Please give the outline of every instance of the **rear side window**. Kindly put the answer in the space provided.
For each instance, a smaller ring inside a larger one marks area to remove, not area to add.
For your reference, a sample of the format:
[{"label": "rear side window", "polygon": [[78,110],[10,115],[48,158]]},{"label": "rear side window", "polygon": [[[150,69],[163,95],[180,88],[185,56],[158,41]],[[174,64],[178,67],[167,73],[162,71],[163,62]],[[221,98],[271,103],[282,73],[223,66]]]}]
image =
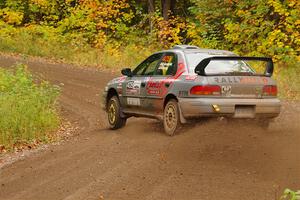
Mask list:
[{"label": "rear side window", "polygon": [[[250,67],[246,62],[242,61],[239,61],[220,60],[216,61],[211,61],[205,69],[205,73],[208,74],[224,74],[236,72],[239,72],[244,73],[242,72],[251,73],[255,74],[254,73],[256,72],[252,69]],[[186,56],[188,64],[189,70],[190,72],[194,72],[196,66],[205,58],[216,56],[219,56],[217,55],[211,55],[203,53],[187,53]]]},{"label": "rear side window", "polygon": [[169,75],[175,75],[177,70],[177,58],[176,54],[172,53],[165,53],[162,58],[160,63],[159,63],[158,67],[156,71],[156,75],[164,75],[162,76]]}]

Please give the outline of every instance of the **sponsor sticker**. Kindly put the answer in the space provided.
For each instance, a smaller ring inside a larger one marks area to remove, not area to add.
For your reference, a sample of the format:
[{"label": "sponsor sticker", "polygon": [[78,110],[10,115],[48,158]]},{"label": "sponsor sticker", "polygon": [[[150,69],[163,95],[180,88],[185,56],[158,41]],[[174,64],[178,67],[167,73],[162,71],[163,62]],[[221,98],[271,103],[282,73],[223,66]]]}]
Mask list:
[{"label": "sponsor sticker", "polygon": [[226,96],[232,95],[231,94],[231,86],[229,85],[224,85],[220,88],[222,89],[222,94]]},{"label": "sponsor sticker", "polygon": [[251,84],[266,84],[268,83],[268,79],[264,77],[215,77],[214,80],[217,83],[223,83],[221,84],[228,83],[234,83]]},{"label": "sponsor sticker", "polygon": [[146,89],[147,93],[147,94],[152,95],[159,95],[160,93],[160,91],[162,87],[163,81],[150,81],[152,80],[148,81]]},{"label": "sponsor sticker", "polygon": [[187,75],[185,78],[185,80],[190,81],[194,81],[197,77],[197,75]]},{"label": "sponsor sticker", "polygon": [[135,94],[140,94],[141,81],[129,81],[126,86],[126,94],[137,95]]}]

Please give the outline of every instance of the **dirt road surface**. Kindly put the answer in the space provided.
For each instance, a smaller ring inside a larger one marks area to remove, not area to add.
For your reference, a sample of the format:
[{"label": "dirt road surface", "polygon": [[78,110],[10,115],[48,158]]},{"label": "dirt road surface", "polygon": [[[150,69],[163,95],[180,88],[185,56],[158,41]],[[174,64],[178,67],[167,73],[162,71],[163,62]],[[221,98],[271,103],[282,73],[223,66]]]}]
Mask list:
[{"label": "dirt road surface", "polygon": [[[129,120],[125,128],[115,131],[108,130],[105,125],[105,114],[100,108],[100,94],[108,80],[115,76],[109,72],[81,69],[67,65],[46,63],[42,61],[28,61],[31,70],[53,83],[61,85],[63,91],[60,100],[64,116],[80,127],[80,134],[62,145],[52,146],[48,148],[0,169],[0,200],[48,200],[92,199],[125,200],[137,199],[154,200],[210,200],[214,199],[231,200],[271,200],[278,199],[284,188],[300,189],[300,103],[284,103],[281,116],[272,124],[268,132],[246,124],[229,124],[223,121],[213,120],[195,125],[174,137],[168,137],[163,134],[162,126],[154,120],[133,118]],[[16,59],[1,56],[0,61],[0,66],[9,66],[15,63]]]}]

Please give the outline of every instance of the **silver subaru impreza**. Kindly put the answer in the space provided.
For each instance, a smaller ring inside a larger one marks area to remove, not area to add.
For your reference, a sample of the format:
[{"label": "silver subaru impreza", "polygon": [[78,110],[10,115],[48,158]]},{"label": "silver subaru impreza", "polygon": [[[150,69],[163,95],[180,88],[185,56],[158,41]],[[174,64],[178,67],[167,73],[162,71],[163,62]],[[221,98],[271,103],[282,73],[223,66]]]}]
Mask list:
[{"label": "silver subaru impreza", "polygon": [[[180,126],[192,118],[211,117],[246,118],[257,120],[261,126],[267,127],[270,121],[279,115],[281,106],[280,101],[277,97],[277,86],[275,81],[271,78],[274,66],[271,58],[259,57],[240,57],[229,51],[208,49],[202,49],[195,46],[185,45],[176,45],[172,49],[154,53],[146,59],[134,69],[126,68],[121,71],[123,76],[111,80],[107,85],[103,94],[104,108],[107,113],[108,119],[111,129],[117,129],[123,127],[129,117],[144,117],[155,118],[163,122],[165,132],[169,135],[174,135]],[[264,71],[260,74],[254,70],[262,62]]]}]

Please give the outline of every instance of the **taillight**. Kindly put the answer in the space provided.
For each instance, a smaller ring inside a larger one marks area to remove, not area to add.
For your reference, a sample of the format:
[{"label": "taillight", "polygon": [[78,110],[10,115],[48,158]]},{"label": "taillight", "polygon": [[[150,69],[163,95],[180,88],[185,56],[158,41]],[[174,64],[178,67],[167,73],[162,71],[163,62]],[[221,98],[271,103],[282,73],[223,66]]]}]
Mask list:
[{"label": "taillight", "polygon": [[271,85],[267,85],[263,87],[263,95],[266,96],[277,96],[277,86]]},{"label": "taillight", "polygon": [[195,86],[190,89],[190,94],[193,95],[219,95],[221,94],[221,90],[220,86],[214,85],[197,85],[199,86]]}]

